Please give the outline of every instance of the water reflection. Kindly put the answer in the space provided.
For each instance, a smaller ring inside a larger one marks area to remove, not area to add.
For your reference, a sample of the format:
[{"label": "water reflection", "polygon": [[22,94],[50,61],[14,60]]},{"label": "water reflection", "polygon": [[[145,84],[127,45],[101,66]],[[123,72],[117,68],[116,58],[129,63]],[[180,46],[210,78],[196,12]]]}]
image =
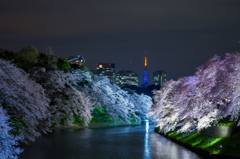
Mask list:
[{"label": "water reflection", "polygon": [[150,137],[151,153],[153,158],[156,157],[166,159],[200,159],[200,157],[194,153],[193,153],[187,149],[177,144],[176,144],[161,136],[160,135],[160,139],[158,135],[159,134],[154,133],[150,135]]},{"label": "water reflection", "polygon": [[144,159],[150,159],[151,157],[150,153],[149,138],[149,122],[150,121],[146,120],[146,129],[145,138],[144,142],[145,140],[144,147]]},{"label": "water reflection", "polygon": [[21,159],[88,159],[113,159],[111,158],[118,159],[168,159],[200,159],[197,155],[186,149],[170,141],[158,134],[154,132],[154,126],[150,125],[147,120],[145,124],[138,126],[112,127],[108,128],[82,129],[56,129],[50,134],[37,139],[36,142],[32,143],[25,147],[25,150],[20,156]]}]

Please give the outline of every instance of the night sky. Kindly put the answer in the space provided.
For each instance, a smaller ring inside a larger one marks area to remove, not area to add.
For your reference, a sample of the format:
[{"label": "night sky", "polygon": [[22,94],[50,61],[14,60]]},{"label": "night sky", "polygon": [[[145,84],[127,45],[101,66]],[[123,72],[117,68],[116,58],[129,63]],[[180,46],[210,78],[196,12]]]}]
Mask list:
[{"label": "night sky", "polygon": [[30,45],[37,47],[40,52],[44,52],[46,47],[51,46],[55,54],[63,58],[67,58],[72,55],[82,54],[86,61],[86,66],[91,69],[95,69],[95,64],[101,62],[110,62],[116,64],[116,71],[124,69],[139,72],[140,82],[143,82],[144,60],[145,52],[147,50],[149,83],[152,83],[152,72],[160,68],[167,69],[168,75],[168,79],[172,79],[176,80],[180,77],[193,75],[197,67],[215,54],[224,57],[226,53],[240,52],[240,0],[150,0],[146,1],[140,0],[64,0],[0,0],[0,47],[10,50],[18,51],[23,47]]}]

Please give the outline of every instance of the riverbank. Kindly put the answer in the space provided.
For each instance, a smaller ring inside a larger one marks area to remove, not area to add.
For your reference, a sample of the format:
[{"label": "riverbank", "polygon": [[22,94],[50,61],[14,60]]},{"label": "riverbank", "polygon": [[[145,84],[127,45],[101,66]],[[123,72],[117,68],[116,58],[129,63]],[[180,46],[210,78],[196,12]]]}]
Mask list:
[{"label": "riverbank", "polygon": [[226,158],[231,159],[239,159],[240,157],[240,150],[239,152],[240,146],[240,132],[232,136],[228,137],[222,137],[216,138],[207,136],[207,135],[196,133],[188,133],[190,134],[183,133],[169,132],[165,134],[160,132],[158,128],[155,128],[155,132],[156,132],[170,140],[180,145],[185,147],[199,155],[205,158],[218,159]]},{"label": "riverbank", "polygon": [[56,127],[52,127],[52,129],[59,128],[98,128],[107,127],[122,126],[130,126],[141,125],[141,122],[133,122],[129,123],[117,122],[99,122],[97,123],[91,123],[87,126],[84,126],[84,124],[80,124],[73,126],[66,126]]}]

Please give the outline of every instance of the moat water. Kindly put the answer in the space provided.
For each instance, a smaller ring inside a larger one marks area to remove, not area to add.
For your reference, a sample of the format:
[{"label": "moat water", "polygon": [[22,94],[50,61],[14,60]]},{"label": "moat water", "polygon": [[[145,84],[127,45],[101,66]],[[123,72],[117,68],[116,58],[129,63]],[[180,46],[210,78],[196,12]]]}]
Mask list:
[{"label": "moat water", "polygon": [[20,156],[21,159],[200,159],[201,157],[187,149],[173,142],[154,132],[154,126],[147,123],[137,126],[125,126],[119,127],[97,128],[73,129],[54,129],[52,133],[39,138],[34,142],[24,147],[24,152]]}]

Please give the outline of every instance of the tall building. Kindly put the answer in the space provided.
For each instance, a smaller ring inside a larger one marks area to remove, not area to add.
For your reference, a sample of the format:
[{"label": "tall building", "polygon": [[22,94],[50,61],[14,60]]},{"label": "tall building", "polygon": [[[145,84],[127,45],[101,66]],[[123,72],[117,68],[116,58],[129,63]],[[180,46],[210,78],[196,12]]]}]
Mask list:
[{"label": "tall building", "polygon": [[145,65],[144,72],[144,80],[143,85],[145,88],[148,87],[148,82],[147,69],[147,57],[146,53],[148,52],[145,52],[145,62],[144,67]]},{"label": "tall building", "polygon": [[116,85],[118,85],[120,87],[130,86],[134,86],[138,87],[138,73],[134,73],[133,71],[127,70],[121,70],[123,71],[119,71],[116,75]]},{"label": "tall building", "polygon": [[105,77],[109,78],[110,82],[113,84],[117,83],[116,82],[115,69],[115,64],[113,63],[99,63],[97,64],[96,65],[96,70],[94,72],[99,75],[105,76]]},{"label": "tall building", "polygon": [[85,60],[81,54],[76,56],[71,56],[66,60],[71,64],[76,64],[80,66],[84,65],[85,64]]},{"label": "tall building", "polygon": [[158,85],[162,86],[162,83],[166,81],[167,74],[166,70],[165,70],[159,69],[161,70],[157,70],[153,72],[153,83],[154,85]]}]

